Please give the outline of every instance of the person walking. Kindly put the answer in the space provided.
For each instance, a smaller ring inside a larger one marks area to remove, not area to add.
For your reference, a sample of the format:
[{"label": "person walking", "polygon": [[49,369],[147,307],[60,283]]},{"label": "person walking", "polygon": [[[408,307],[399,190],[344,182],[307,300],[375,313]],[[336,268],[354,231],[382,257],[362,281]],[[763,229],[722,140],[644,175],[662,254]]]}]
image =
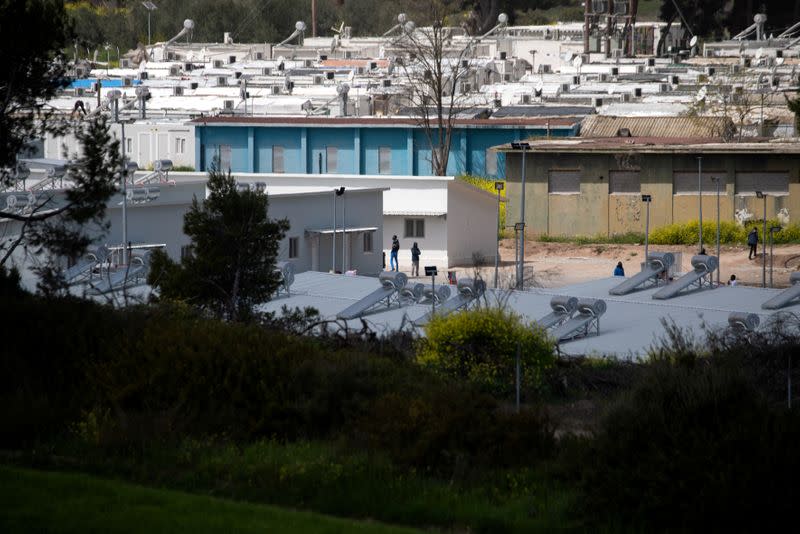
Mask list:
[{"label": "person walking", "polygon": [[615,269],[614,268],[613,276],[620,276],[624,277],[625,275],[624,268],[622,263],[620,260],[617,265]]},{"label": "person walking", "polygon": [[755,257],[757,257],[758,233],[756,228],[752,228],[747,237],[747,242],[750,248],[749,251],[749,259],[751,260]]},{"label": "person walking", "polygon": [[419,277],[419,264],[421,251],[418,246],[418,242],[414,242],[412,248],[409,250],[411,251],[412,267],[411,276],[414,277],[414,276]]},{"label": "person walking", "polygon": [[393,235],[392,239],[392,243],[390,255],[390,263],[391,271],[399,271],[398,253],[400,248],[400,244],[397,235]]}]

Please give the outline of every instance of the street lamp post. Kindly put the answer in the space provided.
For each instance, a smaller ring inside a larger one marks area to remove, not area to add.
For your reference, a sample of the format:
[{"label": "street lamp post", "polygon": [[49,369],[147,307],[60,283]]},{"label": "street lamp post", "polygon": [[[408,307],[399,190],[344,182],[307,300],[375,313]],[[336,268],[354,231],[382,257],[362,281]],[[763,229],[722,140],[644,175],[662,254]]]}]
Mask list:
[{"label": "street lamp post", "polygon": [[146,1],[141,3],[148,11],[148,48],[151,44],[151,15],[152,11],[156,10],[157,6],[151,1]]},{"label": "street lamp post", "polygon": [[718,259],[717,272],[717,285],[720,286],[720,258],[721,254],[720,243],[720,197],[721,179],[718,177],[712,177],[711,180],[715,183],[716,187],[716,254]]},{"label": "street lamp post", "polygon": [[331,272],[335,274],[336,258],[336,228],[337,230],[336,221],[336,198],[344,194],[345,188],[341,187],[334,190],[333,205],[333,223],[332,246],[332,263]]},{"label": "street lamp post", "polygon": [[774,237],[774,233],[782,230],[782,226],[771,226],[770,229],[770,274],[769,278],[770,282],[770,288],[774,287],[773,284],[773,255]]},{"label": "street lamp post", "polygon": [[702,156],[697,156],[698,164],[698,198],[699,220],[699,251],[703,251],[703,225],[702,202]]},{"label": "street lamp post", "polygon": [[524,275],[525,253],[525,226],[526,178],[526,153],[530,146],[528,142],[511,142],[512,149],[522,151],[521,174],[521,208],[520,221],[521,225],[520,246],[520,252],[518,269],[517,286],[520,290],[524,290]]},{"label": "street lamp post", "polygon": [[648,265],[649,257],[649,233],[650,211],[650,204],[652,200],[652,196],[648,194],[642,194],[642,201],[646,203],[646,217],[645,240],[645,256],[644,260],[646,265]]},{"label": "street lamp post", "polygon": [[762,243],[762,287],[766,288],[766,247],[767,225],[767,195],[761,191],[756,191],[757,198],[763,199],[763,215],[764,219],[763,224]]},{"label": "street lamp post", "polygon": [[128,169],[126,164],[125,149],[125,125],[124,121],[120,121],[119,114],[119,101],[122,97],[121,91],[115,89],[110,91],[107,96],[113,102],[114,110],[114,121],[120,124],[121,128],[121,140],[122,162],[121,178],[122,184],[122,194],[123,198],[122,205],[122,229],[123,251],[123,264],[128,266],[128,250],[127,227],[127,179]]},{"label": "street lamp post", "polygon": [[496,181],[494,184],[495,189],[497,192],[497,226],[496,249],[495,263],[494,284],[494,288],[497,289],[498,285],[499,261],[500,254],[499,253],[499,246],[501,227],[500,209],[501,203],[501,193],[504,189],[504,182],[500,181]]},{"label": "street lamp post", "polygon": [[[342,231],[343,231],[342,244],[342,274],[346,274],[346,249],[347,245],[346,226],[346,197],[342,197],[343,208]],[[344,188],[341,189],[344,191]]]}]

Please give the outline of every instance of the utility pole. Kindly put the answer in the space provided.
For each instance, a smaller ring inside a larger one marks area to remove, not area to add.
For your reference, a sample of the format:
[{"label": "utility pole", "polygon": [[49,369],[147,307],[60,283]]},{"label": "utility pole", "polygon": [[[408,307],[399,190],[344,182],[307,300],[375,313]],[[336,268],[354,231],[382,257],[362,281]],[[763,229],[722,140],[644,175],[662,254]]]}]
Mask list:
[{"label": "utility pole", "polygon": [[312,20],[312,37],[317,37],[317,0],[311,0]]}]

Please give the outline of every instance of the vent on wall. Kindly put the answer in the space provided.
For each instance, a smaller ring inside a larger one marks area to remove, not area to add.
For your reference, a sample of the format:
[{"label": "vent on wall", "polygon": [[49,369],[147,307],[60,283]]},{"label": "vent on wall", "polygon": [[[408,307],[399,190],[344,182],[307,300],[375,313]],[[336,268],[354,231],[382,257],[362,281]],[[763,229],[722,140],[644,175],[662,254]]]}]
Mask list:
[{"label": "vent on wall", "polygon": [[275,85],[271,87],[271,94],[274,95],[279,95],[281,92],[281,87],[276,85]]},{"label": "vent on wall", "polygon": [[184,88],[181,86],[174,86],[173,89],[173,96],[183,96],[184,92]]},{"label": "vent on wall", "polygon": [[125,58],[121,59],[121,68],[130,68],[130,61],[128,58]]},{"label": "vent on wall", "polygon": [[272,69],[269,67],[266,67],[262,68],[262,75],[267,76],[271,75],[272,73]]},{"label": "vent on wall", "polygon": [[131,77],[127,77],[127,76],[123,78],[123,86],[126,87],[131,87],[133,84],[133,80]]},{"label": "vent on wall", "polygon": [[214,60],[213,63],[213,67],[216,68],[223,68],[223,61],[221,60]]},{"label": "vent on wall", "polygon": [[169,75],[172,76],[179,76],[181,72],[180,71],[180,67],[176,65],[172,65],[169,69]]},{"label": "vent on wall", "polygon": [[232,100],[224,100],[224,109],[227,111],[232,111],[234,108],[234,101]]},{"label": "vent on wall", "polygon": [[220,86],[226,86],[227,84],[227,77],[226,77],[220,76],[222,77],[217,77],[217,85]]},{"label": "vent on wall", "polygon": [[261,52],[256,52],[255,57],[256,60],[262,60],[263,58],[263,53]]}]

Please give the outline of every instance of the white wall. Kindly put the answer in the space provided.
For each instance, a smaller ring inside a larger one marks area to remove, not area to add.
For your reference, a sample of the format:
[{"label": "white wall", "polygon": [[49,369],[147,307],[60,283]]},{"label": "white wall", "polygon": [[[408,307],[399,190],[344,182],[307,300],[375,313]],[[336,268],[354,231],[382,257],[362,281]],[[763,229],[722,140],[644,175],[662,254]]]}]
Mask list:
[{"label": "white wall", "polygon": [[[434,265],[440,268],[447,268],[448,262],[447,243],[448,239],[447,228],[447,218],[443,216],[384,216],[383,248],[386,255],[387,270],[390,265],[390,254],[393,235],[397,235],[400,242],[400,249],[398,255],[401,270],[410,272],[411,266],[411,256],[410,249],[415,240],[421,250],[420,267],[427,265]],[[404,237],[406,218],[421,219],[425,220],[425,238]]]},{"label": "white wall", "polygon": [[450,265],[473,265],[473,253],[481,254],[489,263],[493,263],[496,254],[497,226],[497,206],[496,197],[471,185],[458,181],[450,182],[448,189],[449,195],[447,225],[447,252]]}]

